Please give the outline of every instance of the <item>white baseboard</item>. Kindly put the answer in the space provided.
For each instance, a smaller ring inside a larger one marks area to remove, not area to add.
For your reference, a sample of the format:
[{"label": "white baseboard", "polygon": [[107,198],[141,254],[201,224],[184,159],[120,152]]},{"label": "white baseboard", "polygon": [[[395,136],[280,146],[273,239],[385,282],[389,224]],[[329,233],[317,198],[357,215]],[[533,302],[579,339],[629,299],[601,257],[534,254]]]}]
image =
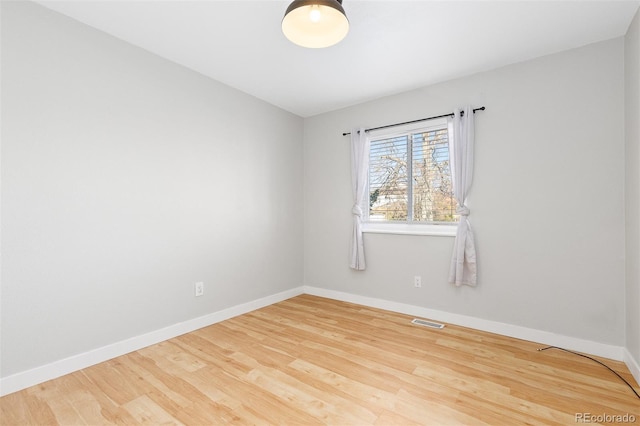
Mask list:
[{"label": "white baseboard", "polygon": [[624,352],[624,361],[631,373],[635,379],[637,384],[640,385],[640,364],[638,360],[634,359],[630,352],[625,347]]},{"label": "white baseboard", "polygon": [[304,293],[362,305],[391,311],[466,327],[539,343],[542,345],[555,346],[603,357],[619,361],[623,361],[623,352],[624,348],[617,346],[590,341],[539,330],[462,315],[395,302],[308,286],[304,286]]},{"label": "white baseboard", "polygon": [[175,337],[284,300],[304,293],[396,312],[423,318],[467,327],[539,343],[543,345],[551,345],[625,362],[636,380],[640,383],[640,367],[637,362],[625,348],[556,334],[544,331],[435,310],[422,307],[309,286],[303,286],[235,306],[158,330],[118,342],[29,370],[5,377],[0,379],[0,397],[82,369]]},{"label": "white baseboard", "polygon": [[303,293],[303,287],[296,288],[235,306],[166,327],[143,335],[137,336],[45,365],[9,376],[0,379],[0,397],[82,369],[181,335],[272,304],[294,297]]}]

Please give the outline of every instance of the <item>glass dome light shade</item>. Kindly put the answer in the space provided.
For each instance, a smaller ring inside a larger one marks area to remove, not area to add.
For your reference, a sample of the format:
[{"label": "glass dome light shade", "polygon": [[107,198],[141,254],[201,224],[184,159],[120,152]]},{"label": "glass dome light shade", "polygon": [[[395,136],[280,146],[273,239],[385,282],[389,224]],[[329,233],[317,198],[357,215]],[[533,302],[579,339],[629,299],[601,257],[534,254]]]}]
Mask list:
[{"label": "glass dome light shade", "polygon": [[309,48],[322,48],[331,46],[341,41],[349,31],[349,23],[340,1],[336,0],[295,0],[288,7],[282,22],[282,31],[289,40],[298,45]]}]

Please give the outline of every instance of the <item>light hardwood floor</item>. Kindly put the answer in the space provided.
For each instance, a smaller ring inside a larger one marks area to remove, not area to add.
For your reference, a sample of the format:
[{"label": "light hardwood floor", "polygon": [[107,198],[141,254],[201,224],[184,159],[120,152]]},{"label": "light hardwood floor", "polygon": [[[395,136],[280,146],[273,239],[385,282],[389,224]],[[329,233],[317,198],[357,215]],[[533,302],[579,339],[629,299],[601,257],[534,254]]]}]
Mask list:
[{"label": "light hardwood floor", "polygon": [[[577,424],[577,413],[635,416],[635,424],[640,424],[640,400],[612,372],[590,360],[557,350],[537,351],[543,345],[450,325],[440,331],[410,324],[413,317],[307,295],[302,295],[170,340],[1,398],[0,421],[1,425],[160,424],[213,425],[229,424],[432,425],[466,424],[470,425]],[[601,359],[639,389],[624,363]]]}]

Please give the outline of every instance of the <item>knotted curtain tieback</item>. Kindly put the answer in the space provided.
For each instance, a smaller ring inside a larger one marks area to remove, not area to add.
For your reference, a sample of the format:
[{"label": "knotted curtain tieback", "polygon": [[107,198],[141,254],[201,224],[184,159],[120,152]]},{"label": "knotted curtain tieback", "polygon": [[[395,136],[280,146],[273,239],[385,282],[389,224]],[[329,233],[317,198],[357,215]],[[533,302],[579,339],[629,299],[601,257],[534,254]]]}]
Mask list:
[{"label": "knotted curtain tieback", "polygon": [[456,213],[457,213],[462,216],[468,216],[470,213],[470,211],[466,206],[462,205],[464,206],[460,206],[456,209]]}]

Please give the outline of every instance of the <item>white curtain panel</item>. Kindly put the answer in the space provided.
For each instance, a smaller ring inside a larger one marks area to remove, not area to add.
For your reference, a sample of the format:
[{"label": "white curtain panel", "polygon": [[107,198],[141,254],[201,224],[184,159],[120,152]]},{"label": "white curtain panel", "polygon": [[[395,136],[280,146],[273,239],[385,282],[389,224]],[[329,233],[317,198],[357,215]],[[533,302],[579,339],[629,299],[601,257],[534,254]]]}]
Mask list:
[{"label": "white curtain panel", "polygon": [[351,168],[353,203],[352,211],[353,221],[353,230],[351,246],[351,251],[350,268],[357,270],[364,270],[366,266],[365,262],[363,236],[362,230],[363,204],[365,199],[367,188],[369,157],[369,142],[367,139],[364,128],[354,129],[351,133]]},{"label": "white curtain panel", "polygon": [[476,252],[474,238],[468,217],[470,212],[465,203],[472,182],[474,150],[474,114],[471,106],[466,106],[463,115],[459,109],[454,109],[454,117],[449,120],[450,152],[450,163],[454,196],[458,204],[457,213],[461,216],[457,229],[450,269],[449,282],[458,286],[462,285],[475,286],[477,282],[477,275]]}]

